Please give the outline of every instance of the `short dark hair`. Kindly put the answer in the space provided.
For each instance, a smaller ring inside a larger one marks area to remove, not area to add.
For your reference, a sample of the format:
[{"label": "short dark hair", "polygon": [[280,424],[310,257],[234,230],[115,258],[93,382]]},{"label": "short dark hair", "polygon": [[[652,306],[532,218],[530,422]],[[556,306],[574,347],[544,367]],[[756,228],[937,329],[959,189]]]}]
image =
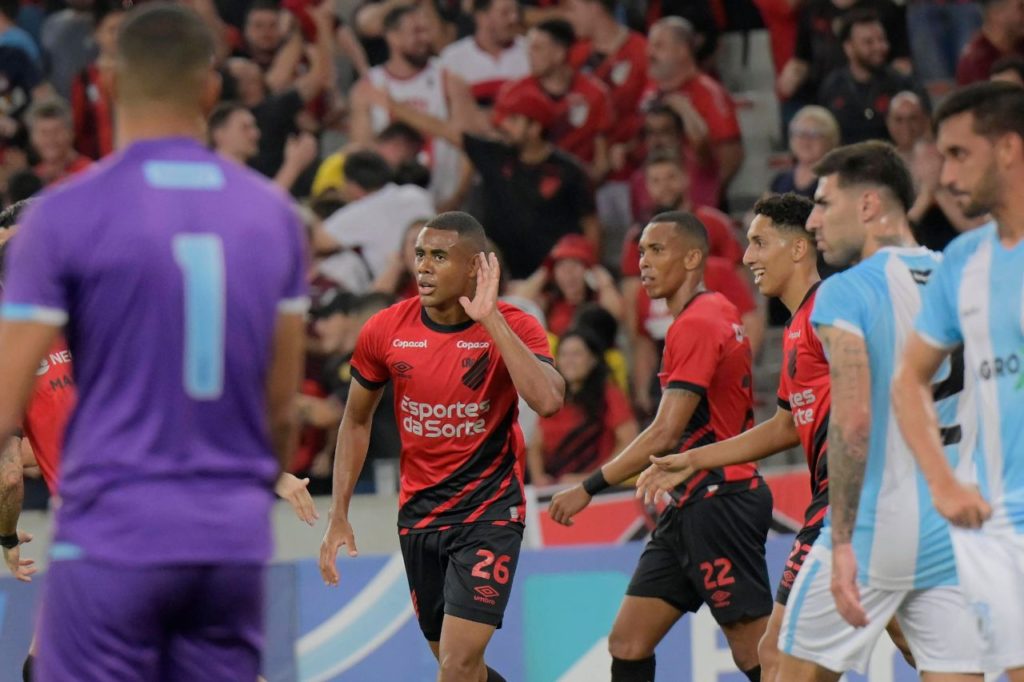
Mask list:
[{"label": "short dark hair", "polygon": [[34,203],[35,199],[25,199],[20,201],[13,203],[0,212],[0,229],[8,229],[13,227],[18,224],[19,220],[27,208]]},{"label": "short dark hair", "polygon": [[428,188],[431,180],[431,173],[429,168],[416,161],[403,161],[394,172],[394,183],[401,185],[405,184],[412,185],[416,185],[423,188]]},{"label": "short dark hair", "polygon": [[678,211],[668,211],[657,214],[650,219],[649,224],[660,223],[667,223],[672,224],[675,230],[682,235],[695,241],[706,258],[710,249],[708,233],[706,227],[692,212]]},{"label": "short dark hair", "polygon": [[425,144],[425,140],[422,134],[414,128],[400,121],[392,121],[376,136],[379,141],[401,140],[411,145],[421,147]]},{"label": "short dark hair", "polygon": [[26,115],[28,121],[30,126],[40,120],[60,120],[70,127],[72,123],[72,114],[70,106],[64,100],[59,97],[52,97],[35,103],[30,107]]},{"label": "short dark hair", "polygon": [[472,13],[475,14],[481,12],[485,12],[491,9],[494,3],[494,0],[473,0],[472,5]]},{"label": "short dark hair", "polygon": [[837,148],[829,153],[813,168],[813,172],[820,178],[825,176],[837,174],[840,187],[861,184],[871,185],[884,188],[890,192],[906,212],[913,205],[914,193],[912,178],[904,162],[891,144],[879,141],[867,141]]},{"label": "short dark hair", "polygon": [[1024,81],[1024,57],[1016,55],[1011,55],[1001,58],[994,62],[990,70],[989,75],[991,76],[995,74],[1007,71],[1013,71],[1021,81]]},{"label": "short dark hair", "polygon": [[7,17],[11,22],[15,21],[20,9],[20,4],[19,0],[0,0],[0,13]]},{"label": "short dark hair", "polygon": [[325,220],[345,206],[345,202],[338,198],[330,195],[324,194],[315,198],[311,201],[309,206],[314,215],[320,219]]},{"label": "short dark hair", "polygon": [[372,192],[380,189],[393,180],[393,171],[381,155],[371,150],[361,150],[346,155],[343,165],[343,173],[347,182],[352,182],[368,192]]},{"label": "short dark hair", "polygon": [[281,10],[280,4],[275,0],[253,0],[245,12],[246,19],[248,19],[249,15],[258,11],[269,11],[277,13]]},{"label": "short dark hair", "polygon": [[145,5],[129,13],[120,29],[118,37],[118,56],[119,90],[122,94],[152,102],[181,102],[198,103],[203,83],[201,79],[212,66],[215,55],[215,43],[211,30],[195,11],[185,6],[167,3],[155,3]]},{"label": "short dark hair", "polygon": [[461,211],[450,211],[439,214],[425,223],[424,228],[456,232],[461,239],[466,239],[473,242],[475,251],[485,251],[487,243],[487,237],[483,227],[476,218],[469,214]]},{"label": "short dark hair", "polygon": [[656,149],[646,156],[644,164],[645,169],[661,164],[671,164],[682,170],[687,170],[683,160],[679,153],[674,150],[664,149]]},{"label": "short dark hair", "polygon": [[408,5],[398,5],[387,12],[384,17],[382,23],[383,32],[385,34],[397,29],[399,25],[406,16],[419,10],[417,4],[410,4]]},{"label": "short dark hair", "polygon": [[1024,139],[1024,88],[1011,83],[986,81],[968,85],[953,92],[941,103],[934,116],[934,125],[936,132],[943,122],[951,117],[970,112],[973,116],[972,130],[977,134],[991,139],[1011,132]]},{"label": "short dark hair", "polygon": [[776,228],[813,240],[810,234],[806,229],[806,223],[814,206],[810,199],[792,192],[782,194],[774,194],[763,197],[756,202],[753,208],[754,215],[762,215],[769,219]]},{"label": "short dark hair", "polygon": [[864,8],[857,8],[848,12],[843,18],[841,22],[837,37],[841,43],[845,43],[850,39],[855,26],[876,23],[878,23],[884,26],[878,13],[872,9]]},{"label": "short dark hair", "polygon": [[685,133],[685,125],[683,120],[677,111],[662,101],[658,100],[654,100],[645,108],[644,115],[648,116],[654,115],[667,117],[671,120],[678,134],[682,137]]},{"label": "short dark hair", "polygon": [[97,30],[105,19],[109,16],[116,14],[127,12],[130,5],[128,0],[95,0],[91,11],[93,19],[93,30]]},{"label": "short dark hair", "polygon": [[225,126],[232,115],[238,111],[247,110],[247,108],[238,101],[226,101],[218,104],[210,115],[208,121],[208,129],[210,134]]},{"label": "short dark hair", "polygon": [[8,200],[14,203],[30,198],[39,192],[44,188],[44,184],[40,178],[31,170],[23,170],[11,175],[8,181],[7,196]]},{"label": "short dark hair", "polygon": [[537,24],[534,28],[539,31],[546,33],[553,41],[568,50],[572,47],[576,40],[575,32],[571,24],[567,20],[555,18],[543,21]]}]

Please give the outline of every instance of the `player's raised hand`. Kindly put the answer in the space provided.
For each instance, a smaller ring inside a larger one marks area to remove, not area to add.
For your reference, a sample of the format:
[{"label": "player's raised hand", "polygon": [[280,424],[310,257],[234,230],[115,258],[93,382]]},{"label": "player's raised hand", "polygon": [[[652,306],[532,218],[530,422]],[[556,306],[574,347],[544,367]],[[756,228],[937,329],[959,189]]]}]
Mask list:
[{"label": "player's raised hand", "polygon": [[27,532],[18,531],[19,544],[11,549],[3,548],[3,554],[5,562],[12,575],[18,580],[24,582],[31,582],[32,577],[37,571],[34,560],[30,559],[22,559],[20,556],[20,549],[22,545],[31,541],[33,536]]},{"label": "player's raised hand", "polygon": [[476,256],[478,266],[476,291],[472,300],[464,296],[460,298],[460,302],[469,317],[475,321],[481,321],[496,310],[500,284],[500,268],[496,255],[492,253],[488,254],[481,253]]},{"label": "player's raised hand", "polygon": [[660,457],[650,457],[652,464],[636,480],[637,498],[642,498],[646,504],[653,504],[661,494],[669,492],[677,486],[692,476],[697,471],[690,462],[689,453],[684,452]]},{"label": "player's raised hand", "polygon": [[275,486],[275,493],[290,504],[300,520],[311,526],[320,518],[308,489],[310,478],[299,479],[290,473],[283,473],[279,478]]},{"label": "player's raised hand", "polygon": [[861,604],[859,590],[856,580],[857,576],[857,562],[851,543],[843,543],[835,545],[833,549],[831,583],[831,588],[838,612],[849,623],[855,627],[865,627],[869,623],[866,612]]},{"label": "player's raised hand", "polygon": [[327,585],[335,586],[339,583],[340,577],[336,564],[338,552],[342,546],[347,546],[349,557],[358,557],[358,550],[355,543],[354,531],[346,518],[329,517],[328,526],[320,550],[319,566],[322,577]]},{"label": "player's raised hand", "polygon": [[953,480],[949,485],[932,489],[933,502],[938,512],[951,523],[956,526],[975,529],[980,527],[992,514],[992,508],[986,501],[975,486],[968,486]]},{"label": "player's raised hand", "polygon": [[549,516],[556,522],[562,525],[569,526],[573,524],[572,518],[586,507],[590,502],[592,498],[579,484],[557,493],[553,498],[548,510]]}]

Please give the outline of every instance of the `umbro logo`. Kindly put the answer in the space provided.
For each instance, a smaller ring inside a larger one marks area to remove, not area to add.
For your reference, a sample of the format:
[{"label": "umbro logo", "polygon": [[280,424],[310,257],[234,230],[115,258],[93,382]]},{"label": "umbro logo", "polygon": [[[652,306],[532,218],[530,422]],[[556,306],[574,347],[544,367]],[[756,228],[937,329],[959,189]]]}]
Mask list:
[{"label": "umbro logo", "polygon": [[415,368],[407,362],[403,361],[392,364],[392,368],[398,378],[408,379],[411,375],[411,370]]},{"label": "umbro logo", "polygon": [[496,597],[500,594],[495,588],[489,585],[485,585],[481,586],[474,587],[475,592],[476,592],[483,597],[490,599],[494,599]]}]

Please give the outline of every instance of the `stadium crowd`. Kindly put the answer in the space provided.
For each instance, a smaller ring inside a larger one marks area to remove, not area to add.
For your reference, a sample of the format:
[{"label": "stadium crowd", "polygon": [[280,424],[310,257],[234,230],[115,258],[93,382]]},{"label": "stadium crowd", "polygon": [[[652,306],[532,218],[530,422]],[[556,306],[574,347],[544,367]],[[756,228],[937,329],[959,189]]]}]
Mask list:
[{"label": "stadium crowd", "polygon": [[[651,300],[640,285],[637,250],[641,227],[658,211],[689,210],[705,224],[711,244],[704,283],[736,305],[756,352],[769,327],[783,325],[789,313],[759,296],[742,261],[749,206],[728,192],[743,164],[771,164],[778,172],[764,192],[814,195],[816,162],[838,145],[878,138],[890,141],[911,170],[917,195],[909,214],[918,242],[936,250],[981,221],[966,218],[939,179],[940,159],[929,123],[930,109],[956,85],[992,78],[1024,84],[1024,4],[1019,0],[974,2],[865,0],[656,1],[372,0],[363,3],[297,0],[185,0],[215,32],[223,95],[208,122],[208,146],[222,156],[259,171],[293,196],[306,226],[313,255],[307,372],[297,410],[304,427],[293,473],[311,478],[310,491],[328,493],[336,433],[349,389],[356,336],[371,314],[416,294],[414,243],[424,221],[444,210],[463,209],[480,218],[502,262],[502,297],[543,322],[568,388],[566,407],[550,418],[523,411],[530,479],[543,484],[576,479],[622,449],[651,418],[658,404],[660,348],[672,318],[663,300]],[[131,0],[0,0],[0,195],[6,207],[87,170],[115,151],[109,72],[117,56],[116,34]],[[722,85],[718,60],[723,34],[768,28],[780,117],[779,154],[769,159],[746,155],[738,110],[749,103]],[[400,447],[389,396],[375,415],[371,456],[360,490],[388,480]]]}]

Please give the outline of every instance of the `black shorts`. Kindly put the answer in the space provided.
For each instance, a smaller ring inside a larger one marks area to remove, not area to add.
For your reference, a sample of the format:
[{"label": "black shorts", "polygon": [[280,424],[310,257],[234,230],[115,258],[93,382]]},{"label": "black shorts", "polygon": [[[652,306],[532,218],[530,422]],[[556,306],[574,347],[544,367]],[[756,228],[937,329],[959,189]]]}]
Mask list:
[{"label": "black shorts", "polygon": [[823,524],[819,522],[811,526],[805,526],[797,534],[791,552],[788,556],[776,594],[775,601],[781,605],[786,606],[794,582],[802,567],[806,557],[815,541],[819,535]]},{"label": "black shorts", "polygon": [[474,524],[460,525],[443,530],[411,533],[399,537],[413,604],[423,634],[429,642],[439,642],[445,614],[500,628],[509,597],[522,541],[522,525],[512,523],[501,526],[483,522]]},{"label": "black shorts", "polygon": [[765,546],[772,513],[772,498],[768,487],[763,485],[753,490],[704,499],[682,507],[669,507],[661,515],[651,539],[645,548],[627,590],[629,596],[659,598],[683,612],[696,612],[705,602],[716,620],[721,625],[770,615],[773,605],[765,554]]}]

